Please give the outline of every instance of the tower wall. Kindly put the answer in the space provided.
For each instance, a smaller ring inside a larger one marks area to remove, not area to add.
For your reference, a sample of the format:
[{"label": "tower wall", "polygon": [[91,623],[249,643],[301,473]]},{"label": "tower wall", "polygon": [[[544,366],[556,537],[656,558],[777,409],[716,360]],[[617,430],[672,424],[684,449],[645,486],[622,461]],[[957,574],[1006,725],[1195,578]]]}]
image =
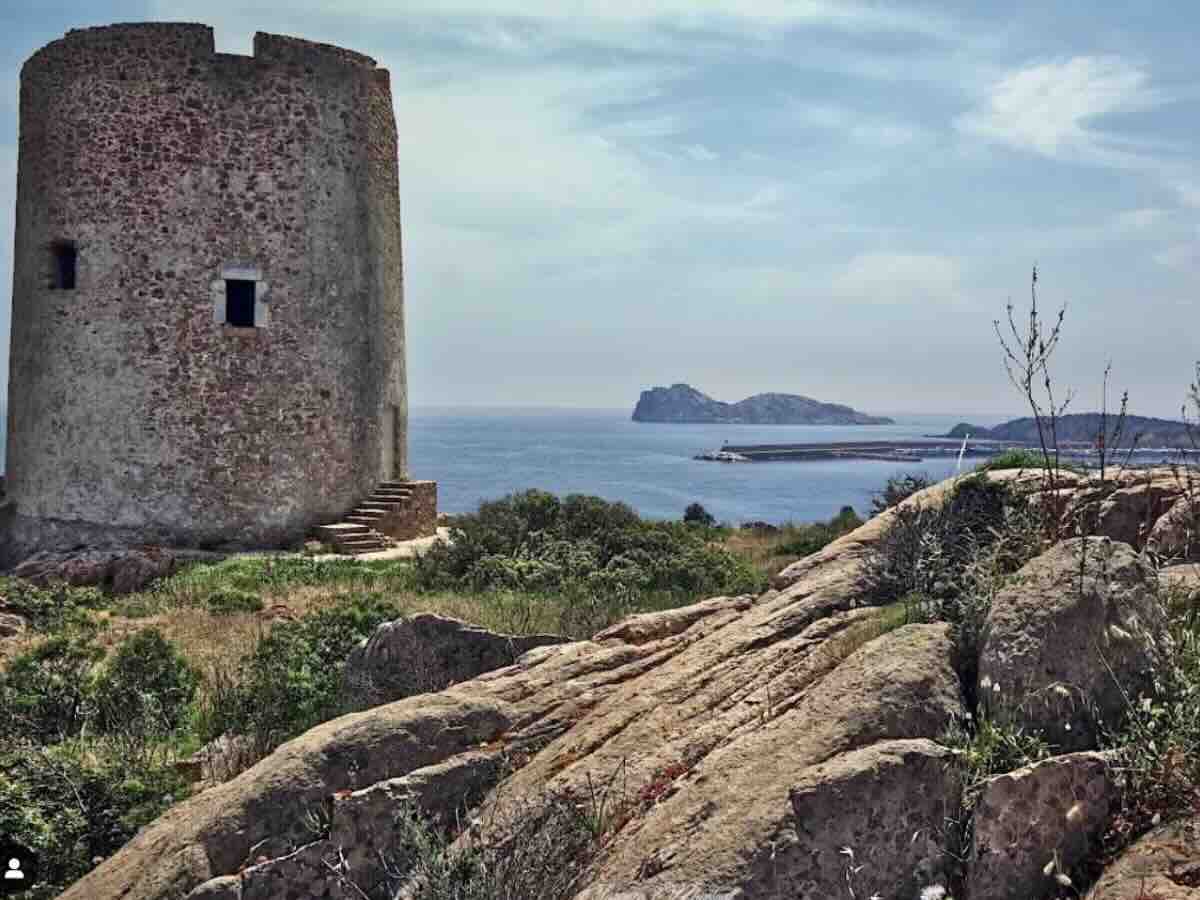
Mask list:
[{"label": "tower wall", "polygon": [[[251,57],[215,53],[211,28],[198,25],[138,24],[73,31],[34,54],[22,69],[9,400],[7,492],[15,506],[5,556],[62,545],[135,540],[198,546],[287,544],[314,525],[342,514],[382,479],[405,475],[406,390],[396,136],[388,76],[368,57],[331,46],[259,33]],[[226,325],[225,278],[253,280],[255,328]],[[75,288],[58,286],[63,246],[76,249]]]}]

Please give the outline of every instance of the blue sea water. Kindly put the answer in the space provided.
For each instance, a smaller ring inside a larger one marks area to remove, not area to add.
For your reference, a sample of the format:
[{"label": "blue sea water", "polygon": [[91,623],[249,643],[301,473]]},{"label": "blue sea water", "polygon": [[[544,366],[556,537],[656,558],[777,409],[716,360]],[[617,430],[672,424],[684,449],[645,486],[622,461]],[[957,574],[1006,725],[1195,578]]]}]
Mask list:
[{"label": "blue sea water", "polygon": [[583,493],[626,502],[646,518],[679,519],[689,503],[699,502],[721,521],[807,522],[831,517],[845,504],[865,513],[873,493],[897,472],[920,472],[938,480],[955,473],[955,458],[927,458],[919,463],[860,460],[836,460],[727,464],[694,460],[693,455],[727,443],[739,444],[901,439],[944,433],[960,420],[992,425],[1000,419],[960,415],[897,416],[892,426],[745,426],[638,423],[631,421],[629,411],[532,408],[413,408],[409,415],[410,470],[412,477],[439,482],[439,509],[451,513],[474,512],[480,501],[533,487],[560,494]]}]

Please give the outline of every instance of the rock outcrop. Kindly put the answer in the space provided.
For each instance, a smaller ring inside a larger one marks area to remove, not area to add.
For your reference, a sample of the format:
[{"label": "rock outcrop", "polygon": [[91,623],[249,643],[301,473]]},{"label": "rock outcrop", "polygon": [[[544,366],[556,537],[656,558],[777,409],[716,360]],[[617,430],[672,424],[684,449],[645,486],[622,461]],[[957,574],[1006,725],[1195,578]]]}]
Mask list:
[{"label": "rock outcrop", "polygon": [[[472,809],[501,838],[537,797],[567,797],[595,815],[597,790],[603,788],[609,824],[575,896],[579,900],[608,898],[909,897],[952,880],[949,823],[962,818],[962,766],[938,739],[966,715],[950,629],[943,624],[888,627],[881,610],[861,605],[864,564],[897,515],[889,510],[821,552],[786,569],[762,597],[718,597],[684,608],[632,617],[588,640],[532,647],[503,668],[328,722],[284,745],[254,767],[175,806],[63,895],[66,900],[255,900],[295,896],[343,900],[403,889],[403,877],[382,864],[397,848],[396,810],[403,805],[446,825]],[[1037,557],[996,600],[979,666],[996,712],[1069,748],[1093,745],[1096,725],[1117,715],[1112,676],[1138,689],[1165,649],[1161,617],[1151,603],[1156,579],[1128,545],[1099,538],[1064,542]],[[1039,896],[1048,852],[1069,866],[1103,826],[1111,796],[1106,758],[1088,752],[1041,763],[988,782],[975,813],[975,846],[965,874],[974,898]],[[412,632],[400,651],[362,648],[355,664],[394,674]],[[989,475],[1046,503],[1035,472]],[[1090,481],[1070,476],[1053,508],[1067,508]],[[938,504],[953,486],[945,482],[904,502]],[[457,640],[471,630],[426,620]],[[1107,893],[1099,900],[1134,900],[1136,893]],[[375,647],[390,646],[385,628]]]},{"label": "rock outcrop", "polygon": [[154,581],[170,575],[189,562],[221,560],[221,555],[191,550],[146,546],[134,548],[85,548],[73,551],[37,553],[17,565],[11,574],[42,586],[61,582],[71,586],[98,586],[118,595],[142,590]]},{"label": "rock outcrop", "polygon": [[[63,895],[67,898],[148,900],[184,894],[216,878],[242,873],[250,884],[257,859],[287,859],[292,871],[305,871],[296,852],[311,862],[341,850],[305,831],[306,813],[331,803],[331,835],[354,834],[362,859],[370,856],[372,833],[387,840],[388,818],[370,810],[388,790],[415,791],[414,782],[470,782],[481,792],[507,768],[498,794],[509,798],[572,790],[585,797],[588,785],[619,773],[631,796],[651,785],[656,798],[613,836],[590,884],[634,885],[656,894],[682,882],[720,890],[766,891],[776,876],[791,878],[817,856],[815,895],[838,893],[845,881],[838,847],[805,831],[794,810],[801,797],[816,808],[837,809],[837,791],[820,792],[816,766],[835,765],[836,784],[896,786],[897,760],[925,758],[931,780],[944,753],[930,743],[963,711],[946,626],[910,626],[879,636],[877,609],[856,609],[852,579],[826,583],[816,576],[760,598],[719,598],[692,608],[644,616],[589,641],[534,648],[511,666],[435,693],[412,697],[326,723],[297,738],[245,773],[177,805]],[[449,810],[461,800],[449,789],[427,793]],[[871,806],[863,804],[859,832],[865,839],[870,830]],[[933,817],[932,806],[914,807],[913,822]],[[369,864],[343,874],[356,879],[372,877]],[[925,859],[932,843],[914,849]],[[876,747],[877,756],[850,756]]]},{"label": "rock outcrop", "polygon": [[974,810],[967,896],[974,900],[1026,900],[1058,893],[1055,877],[1070,872],[1096,852],[1117,793],[1110,761],[1101,753],[1078,753],[1055,757],[990,779],[983,787]]},{"label": "rock outcrop", "polygon": [[1152,691],[1154,672],[1168,656],[1170,643],[1163,612],[1157,601],[1158,578],[1130,547],[1101,537],[1064,541],[1019,570],[1012,585],[996,595],[987,618],[979,665],[980,706],[995,720],[1042,734],[1056,749],[1067,751],[1095,749],[1101,729],[1119,727],[1131,701]]},{"label": "rock outcrop", "polygon": [[779,393],[758,394],[732,404],[716,400],[688,385],[680,383],[667,388],[657,387],[642,393],[632,415],[633,421],[673,423],[764,424],[851,425],[893,424],[893,419],[864,414],[844,405],[821,402],[804,396]]},{"label": "rock outcrop", "polygon": [[346,694],[363,707],[378,705],[415,694],[441,690],[448,686],[512,664],[527,651],[536,647],[564,643],[569,639],[554,635],[503,635],[453,619],[426,612],[381,625],[348,659],[344,677]]},{"label": "rock outcrop", "polygon": [[1200,900],[1200,816],[1163,826],[1145,836],[1122,853],[1108,868],[1086,896],[1087,900]]}]

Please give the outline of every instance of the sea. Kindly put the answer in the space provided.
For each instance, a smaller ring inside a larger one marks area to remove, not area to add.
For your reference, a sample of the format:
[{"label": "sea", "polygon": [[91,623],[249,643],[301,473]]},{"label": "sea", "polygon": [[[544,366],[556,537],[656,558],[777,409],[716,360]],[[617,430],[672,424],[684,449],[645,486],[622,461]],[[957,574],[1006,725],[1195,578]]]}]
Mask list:
[{"label": "sea", "polygon": [[[784,443],[820,443],[859,440],[900,440],[942,434],[962,420],[989,427],[1004,419],[974,415],[890,415],[897,424],[884,426],[771,426],[641,423],[632,421],[628,410],[509,407],[412,407],[409,416],[409,466],[411,478],[437,480],[440,512],[462,513],[475,511],[481,502],[533,487],[558,494],[583,493],[626,503],[646,519],[680,519],[689,503],[698,502],[720,521],[735,524],[751,521],[808,522],[828,519],[846,505],[866,514],[872,497],[892,475],[913,472],[939,481],[957,472],[955,457],[927,457],[921,462],[838,459],[803,462],[720,463],[693,459],[697,454],[729,444]],[[978,460],[963,460],[963,471],[969,471]]]}]

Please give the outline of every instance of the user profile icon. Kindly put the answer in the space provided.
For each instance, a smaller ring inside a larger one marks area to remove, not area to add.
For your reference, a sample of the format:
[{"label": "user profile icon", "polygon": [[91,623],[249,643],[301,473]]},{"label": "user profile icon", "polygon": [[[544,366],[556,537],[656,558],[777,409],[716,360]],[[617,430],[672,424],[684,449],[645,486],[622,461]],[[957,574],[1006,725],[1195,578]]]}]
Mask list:
[{"label": "user profile icon", "polygon": [[6,897],[19,895],[33,887],[37,881],[37,858],[28,848],[7,840],[0,840],[0,896]]}]

